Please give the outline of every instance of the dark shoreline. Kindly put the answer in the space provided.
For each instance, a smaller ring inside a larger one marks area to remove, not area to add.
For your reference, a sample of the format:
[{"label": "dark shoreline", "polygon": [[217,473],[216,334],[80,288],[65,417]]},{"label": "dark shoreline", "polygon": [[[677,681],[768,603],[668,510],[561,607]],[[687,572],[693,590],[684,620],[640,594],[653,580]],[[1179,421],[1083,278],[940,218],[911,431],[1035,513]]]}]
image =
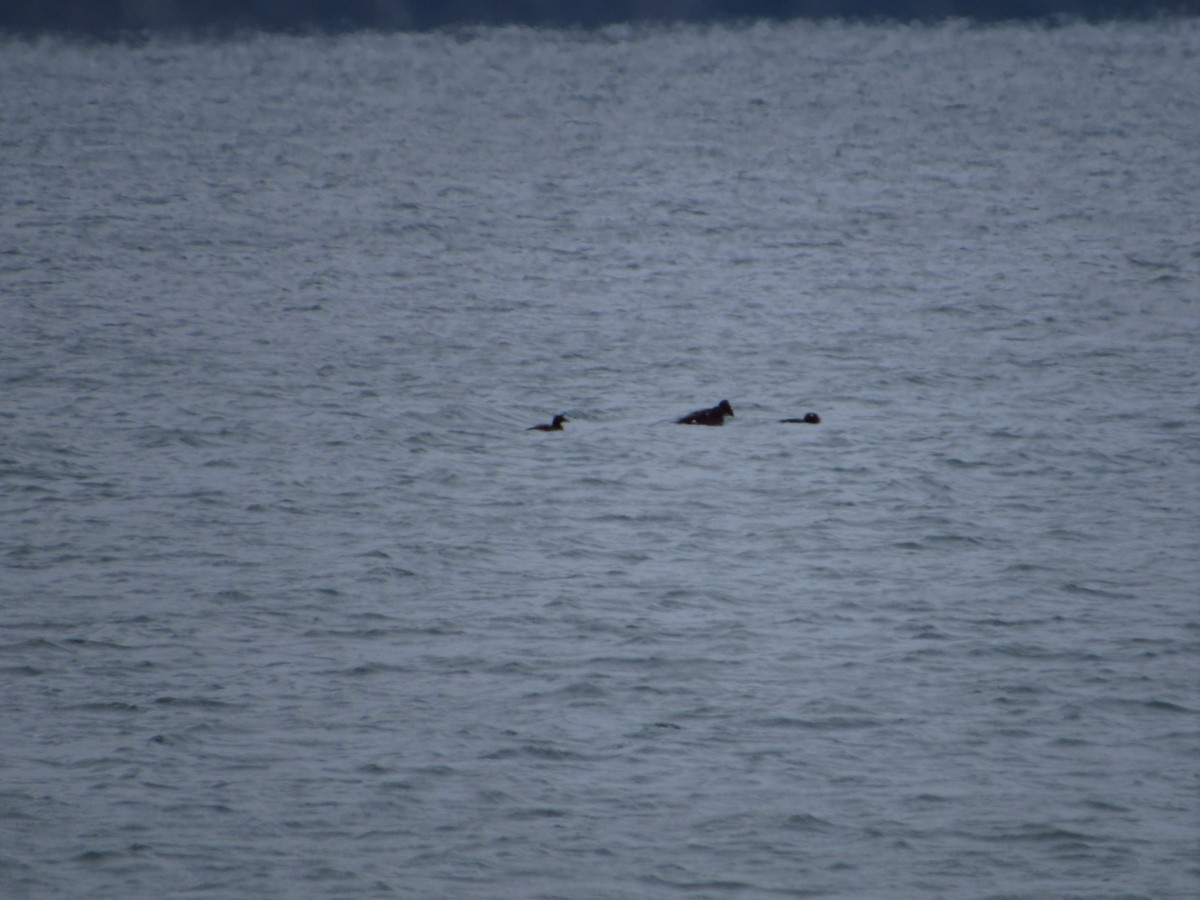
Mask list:
[{"label": "dark shoreline", "polygon": [[982,24],[1022,21],[1054,25],[1078,21],[1141,20],[1200,15],[1200,0],[1153,2],[1143,0],[820,0],[648,0],[613,3],[605,0],[449,0],[241,0],[160,0],[136,4],[113,0],[14,0],[0,6],[0,33],[122,37],[151,33],[221,36],[248,31],[283,33],[343,33],[363,30],[424,32],[450,28],[505,25],[591,29],[620,24],[734,24],[754,21],[847,20],[871,22],[928,23],[957,19]]}]

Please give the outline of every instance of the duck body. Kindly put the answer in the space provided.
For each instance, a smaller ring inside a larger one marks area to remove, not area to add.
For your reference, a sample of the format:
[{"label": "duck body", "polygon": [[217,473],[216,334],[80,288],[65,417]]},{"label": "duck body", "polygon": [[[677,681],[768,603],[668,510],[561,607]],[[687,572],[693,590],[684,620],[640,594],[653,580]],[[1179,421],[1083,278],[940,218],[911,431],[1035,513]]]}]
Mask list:
[{"label": "duck body", "polygon": [[805,414],[802,418],[789,418],[780,420],[781,423],[810,424],[814,425],[822,423],[820,417],[816,413],[810,412]]},{"label": "duck body", "polygon": [[726,416],[735,417],[734,411],[727,400],[722,400],[717,406],[692,412],[676,421],[679,424],[717,426],[722,426]]},{"label": "duck body", "polygon": [[563,431],[563,424],[569,421],[565,415],[556,415],[550,424],[541,424],[533,426],[527,429],[545,432],[556,431]]}]

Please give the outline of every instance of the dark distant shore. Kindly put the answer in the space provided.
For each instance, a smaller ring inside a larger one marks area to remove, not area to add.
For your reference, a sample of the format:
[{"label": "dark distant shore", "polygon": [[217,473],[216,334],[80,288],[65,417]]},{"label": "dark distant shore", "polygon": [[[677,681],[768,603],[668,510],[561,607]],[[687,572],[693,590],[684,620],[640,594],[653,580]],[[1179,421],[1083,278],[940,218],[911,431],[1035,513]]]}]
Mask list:
[{"label": "dark distant shore", "polygon": [[137,4],[118,0],[12,0],[0,5],[0,31],[26,33],[118,34],[132,32],[227,32],[252,29],[279,32],[337,32],[367,29],[427,31],[446,27],[480,25],[516,25],[593,28],[619,23],[721,22],[830,18],[916,22],[958,18],[983,22],[1022,20],[1060,21],[1152,18],[1167,15],[1200,15],[1200,0],[914,0],[572,0],[146,0]]}]

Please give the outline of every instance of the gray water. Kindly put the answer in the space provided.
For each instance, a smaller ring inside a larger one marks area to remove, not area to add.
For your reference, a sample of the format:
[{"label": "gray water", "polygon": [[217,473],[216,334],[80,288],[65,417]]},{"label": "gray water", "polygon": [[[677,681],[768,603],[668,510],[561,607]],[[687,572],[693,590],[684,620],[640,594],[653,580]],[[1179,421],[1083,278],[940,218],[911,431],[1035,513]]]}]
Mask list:
[{"label": "gray water", "polygon": [[[989,28],[816,25],[605,30],[591,35],[511,29],[443,34],[147,42],[140,46],[8,41],[0,44],[0,886],[4,897],[919,898],[1190,898],[1199,892],[1200,356],[1200,23],[1162,23]],[[728,398],[737,414],[721,428],[675,426],[675,417]],[[572,420],[560,434],[525,430],[559,412]],[[819,427],[778,423],[813,410]]]}]

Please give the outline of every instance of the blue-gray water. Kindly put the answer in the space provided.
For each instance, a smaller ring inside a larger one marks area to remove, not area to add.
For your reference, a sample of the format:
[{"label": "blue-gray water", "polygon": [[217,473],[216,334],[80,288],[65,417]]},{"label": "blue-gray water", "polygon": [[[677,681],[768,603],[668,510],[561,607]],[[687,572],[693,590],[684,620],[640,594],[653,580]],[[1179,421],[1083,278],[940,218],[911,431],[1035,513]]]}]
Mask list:
[{"label": "blue-gray water", "polygon": [[[1200,381],[1200,23],[1176,21],[1050,29],[820,25],[608,30],[589,35],[510,29],[461,34],[147,42],[142,46],[0,43],[0,886],[4,897],[921,898],[1191,898],[1199,891]],[[722,428],[678,427],[673,418],[728,397],[737,414]],[[561,434],[525,431],[558,412],[572,419]],[[821,426],[778,424],[812,409]]]}]

